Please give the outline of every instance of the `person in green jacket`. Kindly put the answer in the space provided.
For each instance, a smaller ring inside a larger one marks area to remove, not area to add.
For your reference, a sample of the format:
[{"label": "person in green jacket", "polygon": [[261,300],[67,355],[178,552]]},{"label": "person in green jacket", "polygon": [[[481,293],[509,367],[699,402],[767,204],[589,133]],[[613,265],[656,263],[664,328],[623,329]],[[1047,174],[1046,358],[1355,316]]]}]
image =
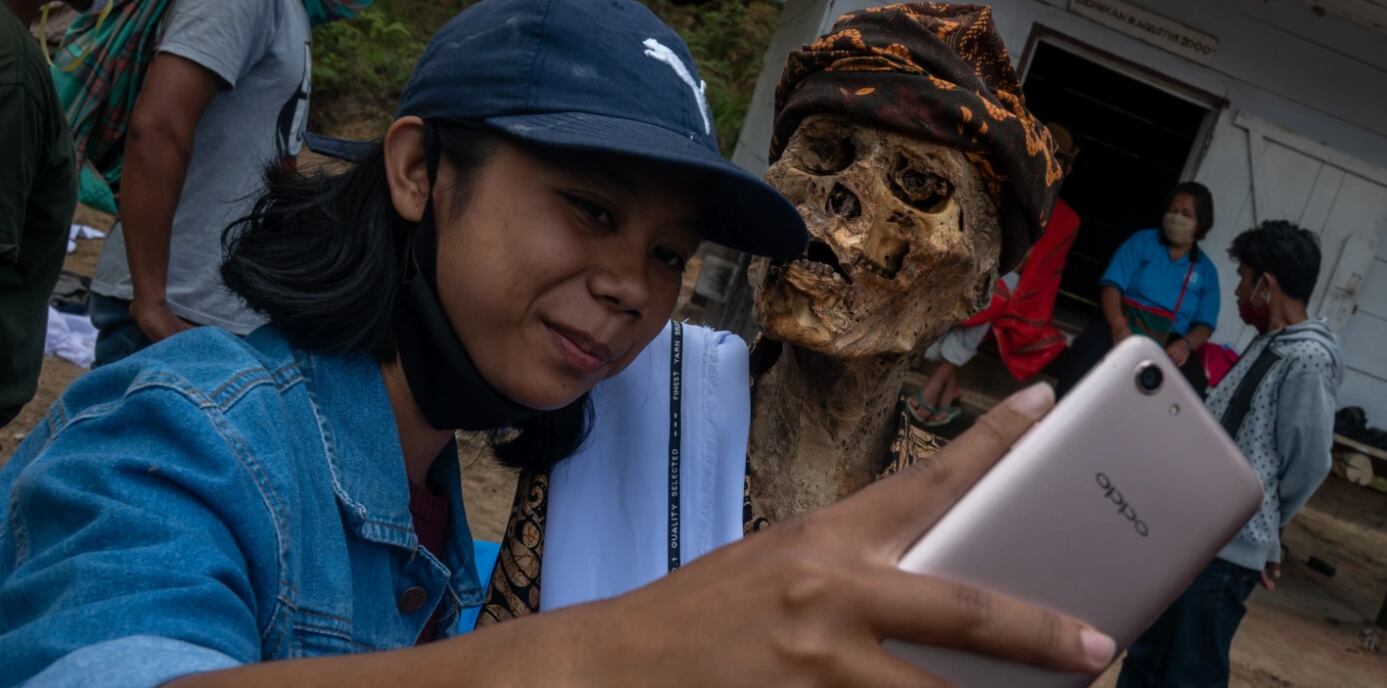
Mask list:
[{"label": "person in green jacket", "polygon": [[[0,157],[0,428],[9,423],[34,396],[42,363],[47,319],[47,303],[62,269],[71,218],[76,204],[76,178],[71,137],[40,46],[27,29],[46,2],[42,0],[6,0],[0,4],[0,150],[5,151]],[[67,3],[80,11],[88,8],[92,0],[73,0]]]}]

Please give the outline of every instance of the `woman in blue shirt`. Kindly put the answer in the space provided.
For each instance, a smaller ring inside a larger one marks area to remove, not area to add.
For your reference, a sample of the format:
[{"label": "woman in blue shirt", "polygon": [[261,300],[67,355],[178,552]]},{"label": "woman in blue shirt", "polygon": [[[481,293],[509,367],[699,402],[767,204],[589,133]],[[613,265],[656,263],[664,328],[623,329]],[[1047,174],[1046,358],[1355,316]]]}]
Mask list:
[{"label": "woman in blue shirt", "polygon": [[629,0],[487,0],[442,28],[419,61],[384,140],[351,170],[335,174],[274,171],[251,216],[227,236],[224,282],[272,323],[243,339],[213,327],[187,331],[76,381],[0,472],[0,684],[115,686],[198,685],[937,685],[925,673],[885,652],[883,638],[952,647],[1065,671],[1097,673],[1113,659],[1114,641],[1075,620],[966,585],[898,571],[899,556],[1053,404],[1049,390],[1037,386],[1012,398],[929,462],[871,486],[854,498],[709,554],[634,593],[468,632],[459,619],[483,596],[461,496],[454,430],[493,431],[498,457],[512,465],[549,466],[581,445],[589,423],[588,391],[624,368],[669,322],[686,263],[702,237],[765,256],[798,257],[808,243],[799,213],[770,187],[721,159],[698,77],[684,42],[643,7]]},{"label": "woman in blue shirt", "polygon": [[1112,347],[1133,334],[1150,337],[1164,344],[1168,355],[1200,393],[1208,385],[1195,353],[1209,340],[1217,323],[1220,301],[1217,270],[1198,245],[1213,227],[1214,213],[1212,197],[1207,187],[1193,181],[1177,185],[1169,197],[1160,229],[1140,230],[1127,239],[1114,255],[1100,281],[1102,320],[1093,322],[1073,343],[1067,364],[1061,370],[1057,391],[1063,395]]}]

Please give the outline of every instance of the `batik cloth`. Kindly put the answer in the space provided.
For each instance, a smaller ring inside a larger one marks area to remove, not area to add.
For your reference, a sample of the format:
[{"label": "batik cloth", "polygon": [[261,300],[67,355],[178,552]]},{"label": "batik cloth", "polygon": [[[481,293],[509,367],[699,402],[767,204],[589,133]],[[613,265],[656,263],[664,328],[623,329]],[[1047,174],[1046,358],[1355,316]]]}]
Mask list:
[{"label": "batik cloth", "polygon": [[74,147],[81,173],[81,200],[108,212],[115,213],[113,193],[120,179],[125,135],[143,77],[155,54],[159,30],[171,0],[115,0],[109,14],[102,20],[99,14],[82,15],[70,25],[51,70],[54,84],[72,132]]}]

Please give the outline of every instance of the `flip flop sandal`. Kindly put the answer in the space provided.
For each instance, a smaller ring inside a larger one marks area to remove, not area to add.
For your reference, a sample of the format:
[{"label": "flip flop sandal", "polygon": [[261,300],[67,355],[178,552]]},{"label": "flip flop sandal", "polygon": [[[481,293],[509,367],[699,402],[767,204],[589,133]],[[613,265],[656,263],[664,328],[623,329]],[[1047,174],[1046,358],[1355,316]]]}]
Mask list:
[{"label": "flip flop sandal", "polygon": [[952,423],[961,415],[962,411],[961,407],[951,406],[938,407],[924,422],[924,426],[928,428],[937,428],[946,426]]},{"label": "flip flop sandal", "polygon": [[[906,405],[906,410],[913,421],[920,425],[926,425],[929,421],[939,410],[934,407],[919,400],[919,391],[911,395]],[[922,410],[925,415],[921,415]]]}]

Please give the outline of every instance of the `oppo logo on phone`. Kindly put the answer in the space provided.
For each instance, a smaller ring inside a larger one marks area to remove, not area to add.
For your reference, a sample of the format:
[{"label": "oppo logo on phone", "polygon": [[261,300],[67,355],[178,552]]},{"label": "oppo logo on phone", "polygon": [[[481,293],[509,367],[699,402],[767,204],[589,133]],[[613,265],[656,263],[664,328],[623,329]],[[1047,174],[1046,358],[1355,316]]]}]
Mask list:
[{"label": "oppo logo on phone", "polygon": [[1134,530],[1143,537],[1149,536],[1149,529],[1146,523],[1140,519],[1131,504],[1127,502],[1124,496],[1113,484],[1110,478],[1105,473],[1099,472],[1094,475],[1098,485],[1102,488],[1107,499],[1118,506],[1118,513],[1133,525]]}]

